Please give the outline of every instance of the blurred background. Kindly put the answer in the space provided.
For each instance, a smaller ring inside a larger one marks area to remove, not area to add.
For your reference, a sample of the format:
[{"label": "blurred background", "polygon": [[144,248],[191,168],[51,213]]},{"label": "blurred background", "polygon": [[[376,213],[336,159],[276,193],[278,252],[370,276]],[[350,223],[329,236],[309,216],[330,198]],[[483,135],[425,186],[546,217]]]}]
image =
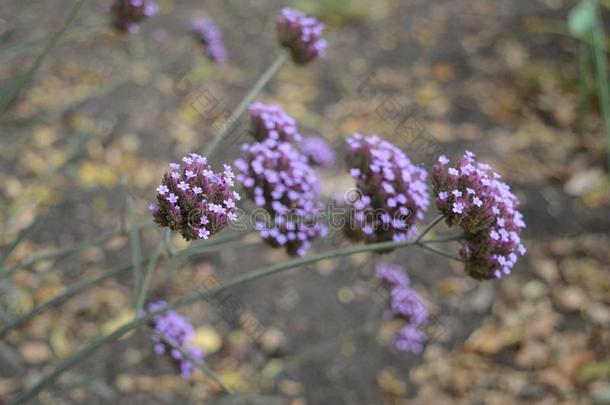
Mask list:
[{"label": "blurred background", "polygon": [[[257,100],[281,104],[298,122],[303,134],[319,134],[331,143],[339,155],[337,167],[321,173],[327,200],[352,185],[341,161],[345,138],[353,132],[377,133],[403,147],[412,160],[429,169],[440,153],[456,159],[468,148],[498,171],[518,195],[528,227],[523,235],[529,253],[518,262],[513,275],[498,281],[480,282],[467,278],[460,265],[415,249],[397,251],[382,258],[405,266],[434,317],[429,343],[421,355],[398,353],[391,344],[393,325],[381,319],[387,296],[380,295],[371,276],[377,257],[367,254],[328,261],[265,279],[230,290],[241,316],[214,301],[203,301],[180,310],[197,328],[195,343],[207,351],[206,363],[228,384],[245,394],[262,395],[257,403],[302,405],[333,404],[569,404],[610,403],[610,184],[607,171],[610,120],[607,65],[609,2],[550,0],[327,0],[284,2],[265,0],[158,0],[161,10],[134,35],[119,35],[110,28],[107,1],[87,1],[12,105],[0,114],[0,268],[0,316],[4,325],[80,282],[130,263],[129,224],[150,221],[147,209],[167,164],[194,150],[200,152],[278,51],[273,19],[286,4],[317,16],[327,24],[328,55],[303,68],[287,63],[262,92]],[[48,308],[4,335],[0,343],[0,403],[7,401],[88,342],[133,319],[131,271],[119,271],[111,278]],[[38,396],[41,403],[210,403],[222,390],[201,372],[184,382],[165,358],[154,355],[147,330],[138,330],[95,353]],[[61,28],[74,1],[54,0],[42,2],[3,0],[0,6],[0,88],[5,95],[42,52],[51,34]],[[175,300],[212,276],[222,280],[286,258],[285,253],[260,246],[255,239],[192,259],[179,271],[160,264],[151,281],[150,299]],[[191,17],[207,16],[220,25],[230,59],[220,67],[207,60],[201,47],[187,31]],[[210,159],[216,165],[236,159],[246,134],[233,133]],[[150,254],[160,231],[151,226],[142,230],[143,254]],[[44,254],[76,244],[78,248],[59,257]],[[316,249],[345,243],[339,236],[316,245]],[[256,320],[256,337],[244,324],[244,318]],[[171,243],[186,246],[178,235]]]}]

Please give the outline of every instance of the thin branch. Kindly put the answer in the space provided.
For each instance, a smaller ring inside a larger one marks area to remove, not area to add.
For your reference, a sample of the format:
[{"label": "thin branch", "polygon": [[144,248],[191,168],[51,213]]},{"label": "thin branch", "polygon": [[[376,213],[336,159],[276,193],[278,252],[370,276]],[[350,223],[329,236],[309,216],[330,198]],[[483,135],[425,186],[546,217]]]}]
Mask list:
[{"label": "thin branch", "polygon": [[441,221],[444,217],[441,213],[433,221],[427,225],[417,238],[415,242],[420,242],[425,235]]},{"label": "thin branch", "polygon": [[131,252],[132,270],[134,285],[134,307],[137,307],[137,300],[140,294],[142,279],[141,269],[142,265],[142,250],[139,230],[137,226],[137,212],[135,208],[135,204],[132,197],[130,195],[127,199],[127,203],[130,214],[130,227],[129,236]]},{"label": "thin branch", "polygon": [[0,275],[4,272],[3,266],[6,261],[12,253],[19,245],[22,242],[35,232],[43,220],[43,215],[39,215],[26,228],[19,232],[14,241],[8,246],[0,254]]},{"label": "thin branch", "polygon": [[169,229],[165,229],[162,234],[162,238],[165,249],[169,257],[172,257],[176,255],[176,250],[172,244],[171,239],[171,230]]},{"label": "thin branch", "polygon": [[444,251],[437,249],[427,245],[422,242],[417,244],[423,248],[423,249],[434,253],[439,255],[456,261],[463,262],[463,260],[459,257],[453,255]]},{"label": "thin branch", "polygon": [[[96,237],[51,251],[42,253],[23,260],[7,271],[7,275],[26,267],[28,267],[42,260],[53,260],[61,258],[80,251],[92,246],[100,245],[113,238],[126,235],[128,231],[119,229],[105,233]],[[137,225],[140,230],[155,225],[153,221],[146,221]],[[0,277],[1,279],[5,277]]]},{"label": "thin branch", "polygon": [[[73,296],[94,286],[108,279],[119,275],[132,269],[132,264],[130,263],[118,267],[110,271],[74,284],[67,288],[64,292],[32,309],[27,313],[18,318],[6,323],[0,330],[0,338],[4,337],[7,332],[32,319],[39,313],[46,309],[62,303]],[[190,254],[210,252],[219,249],[226,242],[236,239],[244,235],[229,234],[220,236],[184,249],[177,254],[172,260],[179,260],[186,256],[187,258]],[[151,256],[142,259],[143,264],[149,263]]]},{"label": "thin branch", "polygon": [[221,132],[212,139],[205,151],[205,155],[209,157],[216,150],[220,143],[234,128],[240,115],[245,111],[248,106],[256,97],[263,88],[288,59],[288,54],[282,51],[262,75],[261,75],[253,86],[244,97],[240,103],[230,116]]},{"label": "thin branch", "polygon": [[72,23],[76,17],[85,0],[78,0],[72,7],[68,16],[59,30],[52,34],[47,44],[35,60],[33,64],[24,74],[19,77],[16,81],[6,92],[0,99],[0,115],[6,112],[17,98],[23,89],[32,79],[48,55],[68,28]]},{"label": "thin branch", "polygon": [[340,249],[296,259],[261,268],[240,276],[231,279],[225,283],[213,288],[196,290],[154,312],[151,312],[124,325],[113,332],[98,338],[65,360],[33,386],[14,399],[12,404],[20,404],[35,398],[39,392],[56,381],[62,374],[87,358],[99,348],[118,339],[138,326],[146,323],[156,316],[164,313],[171,309],[175,309],[219,293],[225,290],[281,272],[323,260],[348,256],[360,253],[382,251],[393,248],[412,246],[425,246],[422,242],[412,241],[403,241],[397,242],[386,242]]},{"label": "thin branch", "polygon": [[437,239],[427,240],[421,241],[421,243],[428,244],[437,244],[455,241],[460,241],[465,239],[465,235],[463,234],[458,234],[458,235],[436,238]]},{"label": "thin branch", "polygon": [[161,338],[164,343],[176,350],[178,350],[181,354],[198,368],[200,369],[220,386],[227,394],[232,395],[236,394],[236,392],[225,384],[222,381],[216,373],[209,367],[204,362],[197,359],[190,354],[180,346],[175,344],[169,340],[152,328],[155,334]]},{"label": "thin branch", "polygon": [[91,278],[79,282],[72,285],[59,295],[35,307],[25,314],[18,318],[8,322],[0,329],[0,338],[3,338],[7,332],[32,319],[39,313],[48,308],[59,304],[65,301],[71,297],[87,289],[108,279],[116,276],[131,269],[131,264],[123,265],[112,270]]},{"label": "thin branch", "polygon": [[138,314],[142,311],[146,299],[149,281],[151,276],[155,269],[158,263],[160,257],[162,253],[162,239],[160,238],[155,247],[154,252],[141,281],[140,287],[137,292],[135,304],[135,313]]}]

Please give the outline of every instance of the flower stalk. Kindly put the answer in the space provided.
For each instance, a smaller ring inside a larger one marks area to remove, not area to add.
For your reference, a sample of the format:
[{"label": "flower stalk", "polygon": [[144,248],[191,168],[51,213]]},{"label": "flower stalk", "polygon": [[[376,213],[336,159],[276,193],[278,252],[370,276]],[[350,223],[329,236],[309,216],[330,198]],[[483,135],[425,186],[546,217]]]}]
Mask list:
[{"label": "flower stalk", "polygon": [[210,156],[214,153],[222,140],[234,129],[239,117],[254,100],[262,89],[279,70],[288,59],[288,54],[285,52],[281,52],[263,74],[259,78],[241,101],[237,107],[231,114],[223,128],[212,140],[205,150],[205,155]]},{"label": "flower stalk", "polygon": [[65,360],[33,386],[14,399],[11,404],[22,404],[34,398],[37,394],[57,380],[61,375],[87,358],[99,348],[116,340],[137,327],[150,321],[153,317],[169,311],[209,297],[231,288],[275,274],[295,268],[325,260],[348,256],[360,253],[385,251],[391,249],[413,246],[424,246],[433,241],[421,241],[410,240],[397,242],[393,241],[342,248],[299,258],[261,268],[240,276],[235,277],[221,285],[207,289],[199,289],[192,292],[158,310],[145,314],[109,333],[98,338]]}]

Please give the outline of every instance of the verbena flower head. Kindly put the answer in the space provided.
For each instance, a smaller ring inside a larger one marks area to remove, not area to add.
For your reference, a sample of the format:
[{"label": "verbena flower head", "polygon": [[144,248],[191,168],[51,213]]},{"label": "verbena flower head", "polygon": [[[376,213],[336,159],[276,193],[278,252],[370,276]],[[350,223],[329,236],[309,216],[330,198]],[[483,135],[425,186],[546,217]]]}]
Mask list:
[{"label": "verbena flower head", "polygon": [[376,135],[366,136],[356,133],[347,140],[347,153],[346,160],[351,174],[360,193],[356,201],[351,201],[352,207],[346,232],[353,239],[363,239],[368,243],[405,240],[416,233],[415,222],[422,219],[429,202],[428,191],[426,183],[427,174],[425,170],[411,163],[407,157],[398,147]]},{"label": "verbena flower head", "polygon": [[239,171],[237,178],[243,185],[249,196],[257,206],[264,208],[271,216],[270,221],[260,220],[257,224],[261,237],[273,247],[285,246],[289,254],[303,256],[309,248],[311,239],[326,235],[326,228],[318,219],[324,207],[319,199],[320,184],[314,170],[310,167],[305,156],[289,143],[278,142],[274,139],[267,139],[262,142],[242,145],[243,158],[236,161],[235,165]]},{"label": "verbena flower head", "polygon": [[263,141],[268,138],[277,141],[284,142],[301,141],[301,136],[298,131],[296,120],[285,112],[282,108],[276,105],[271,105],[258,102],[249,105],[249,110],[251,121],[251,126],[250,133],[257,141]]},{"label": "verbena flower head", "polygon": [[151,0],[113,0],[110,8],[115,28],[123,32],[132,33],[137,33],[139,30],[139,23],[156,14],[159,8],[155,1]]},{"label": "verbena flower head", "polygon": [[191,21],[190,28],[191,30],[202,44],[209,59],[215,63],[222,64],[226,62],[227,58],[227,52],[222,38],[222,34],[218,26],[211,20],[207,18],[198,18]]},{"label": "verbena flower head", "polygon": [[324,56],[327,45],[327,41],[321,38],[324,30],[324,25],[320,21],[313,17],[308,16],[301,12],[290,8],[283,8],[276,21],[278,36],[281,45],[289,49],[295,63],[300,64],[306,64],[310,62],[318,56]]},{"label": "verbena flower head", "polygon": [[304,139],[300,145],[302,152],[308,157],[310,164],[326,168],[332,167],[335,162],[335,153],[334,151],[325,139],[317,136],[304,137]]},{"label": "verbena flower head", "polygon": [[466,243],[460,253],[465,260],[467,273],[477,279],[499,278],[510,273],[517,260],[518,255],[523,255],[525,250],[520,238],[520,230],[526,227],[522,215],[517,209],[519,202],[508,185],[500,180],[501,176],[493,171],[489,165],[476,162],[474,153],[467,151],[455,167],[447,167],[449,161],[445,156],[441,156],[434,169],[433,178],[433,190],[438,208],[444,216],[448,225],[461,227],[465,231]]},{"label": "verbena flower head", "polygon": [[156,223],[160,225],[180,232],[186,240],[201,239],[207,239],[237,219],[236,210],[236,203],[240,198],[239,194],[233,190],[235,176],[230,165],[224,165],[223,173],[215,173],[207,162],[206,158],[193,152],[182,159],[183,165],[175,163],[170,164],[170,171],[165,174],[161,184],[157,188],[157,202],[149,207]]},{"label": "verbena flower head", "polygon": [[[174,311],[170,310],[164,314],[155,316],[150,323],[156,332],[152,336],[155,352],[159,355],[168,355],[174,362],[184,379],[190,378],[195,365],[178,350],[165,342],[167,341],[181,348],[192,357],[198,360],[202,361],[204,357],[204,352],[200,349],[189,344],[189,340],[194,336],[194,330],[190,323],[182,316]],[[158,302],[150,303],[146,308],[145,312],[154,312],[162,308],[167,304],[163,300]]]},{"label": "verbena flower head", "polygon": [[428,321],[428,311],[424,302],[416,292],[411,288],[409,279],[403,267],[402,266],[385,263],[379,263],[376,267],[376,276],[385,286],[390,288],[391,292],[390,301],[390,312],[392,317],[406,321],[406,325],[396,334],[394,343],[397,349],[403,351],[409,351],[417,353],[421,351],[427,338],[425,333],[416,328]]}]

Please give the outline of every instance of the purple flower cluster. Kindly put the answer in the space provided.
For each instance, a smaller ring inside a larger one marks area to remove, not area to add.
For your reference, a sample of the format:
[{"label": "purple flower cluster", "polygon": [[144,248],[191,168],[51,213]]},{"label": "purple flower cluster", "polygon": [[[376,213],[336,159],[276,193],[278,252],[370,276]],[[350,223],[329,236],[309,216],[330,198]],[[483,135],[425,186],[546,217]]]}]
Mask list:
[{"label": "purple flower cluster", "polygon": [[401,266],[384,263],[379,263],[376,267],[376,275],[383,285],[391,289],[390,310],[391,315],[395,318],[403,319],[408,323],[396,334],[394,343],[397,350],[420,353],[427,338],[426,334],[417,328],[426,322],[428,318],[428,312],[424,303],[417,293],[410,286],[410,281],[405,271]]},{"label": "purple flower cluster", "polygon": [[305,137],[301,144],[301,150],[308,158],[311,165],[327,168],[332,167],[335,162],[335,153],[327,141],[320,137],[316,136],[311,136],[309,137]]},{"label": "purple flower cluster", "polygon": [[517,210],[519,202],[506,183],[500,181],[500,175],[492,171],[489,165],[475,161],[475,155],[468,150],[459,161],[457,167],[445,167],[450,162],[445,156],[441,156],[434,168],[433,179],[433,190],[437,205],[444,216],[448,225],[461,227],[465,231],[466,243],[459,254],[465,259],[467,273],[477,279],[499,278],[510,273],[519,256],[526,252],[519,235],[520,231],[525,225],[522,214]]},{"label": "purple flower cluster", "polygon": [[[160,356],[165,354],[169,355],[176,365],[184,379],[189,379],[195,366],[192,362],[188,359],[178,350],[166,343],[166,341],[181,348],[193,358],[203,361],[204,356],[204,352],[200,349],[189,344],[189,340],[194,336],[194,330],[190,323],[182,316],[176,312],[169,310],[165,314],[154,316],[149,326],[154,328],[156,332],[152,336],[155,352]],[[151,313],[161,309],[167,305],[163,300],[148,304],[145,312]]]},{"label": "purple flower cluster", "polygon": [[251,122],[250,134],[258,141],[263,141],[268,138],[280,142],[298,142],[302,139],[298,131],[296,120],[285,112],[282,108],[276,105],[270,105],[259,102],[249,105],[249,110]]},{"label": "purple flower cluster", "polygon": [[284,8],[276,20],[278,36],[281,45],[289,49],[295,63],[303,65],[309,63],[318,56],[323,56],[327,47],[327,41],[321,38],[324,30],[324,25],[320,21],[313,17],[308,16],[297,10],[289,8]]},{"label": "purple flower cluster", "polygon": [[137,33],[139,30],[139,23],[157,13],[159,8],[157,4],[152,0],[113,0],[110,8],[115,28],[122,32],[133,33]]},{"label": "purple flower cluster", "polygon": [[405,154],[396,146],[376,135],[366,136],[356,133],[347,140],[347,162],[351,176],[353,177],[360,192],[355,201],[349,201],[352,205],[346,230],[348,236],[355,239],[363,239],[368,243],[405,240],[416,233],[415,222],[422,219],[425,210],[429,204],[428,189],[425,181],[427,176],[426,171],[412,164]]},{"label": "purple flower cluster", "polygon": [[289,254],[303,256],[309,248],[311,239],[326,235],[326,227],[318,220],[323,208],[319,198],[319,182],[315,173],[308,163],[307,158],[290,143],[269,138],[261,142],[242,145],[243,158],[236,161],[235,165],[240,172],[237,177],[257,206],[264,208],[271,216],[271,222],[258,221],[257,226],[263,239],[273,247],[285,246]]},{"label": "purple flower cluster", "polygon": [[236,201],[240,200],[240,195],[233,190],[235,176],[230,165],[224,165],[223,173],[215,173],[207,162],[206,158],[193,152],[182,159],[184,166],[174,163],[170,164],[170,171],[165,174],[161,185],[157,186],[157,204],[151,204],[149,208],[157,224],[180,232],[186,240],[201,239],[207,239],[237,219],[236,210]]},{"label": "purple flower cluster", "polygon": [[221,64],[225,63],[227,59],[227,52],[222,39],[222,34],[218,26],[211,20],[207,18],[199,18],[191,21],[190,28],[191,30],[203,45],[207,55],[210,60],[216,63]]}]

